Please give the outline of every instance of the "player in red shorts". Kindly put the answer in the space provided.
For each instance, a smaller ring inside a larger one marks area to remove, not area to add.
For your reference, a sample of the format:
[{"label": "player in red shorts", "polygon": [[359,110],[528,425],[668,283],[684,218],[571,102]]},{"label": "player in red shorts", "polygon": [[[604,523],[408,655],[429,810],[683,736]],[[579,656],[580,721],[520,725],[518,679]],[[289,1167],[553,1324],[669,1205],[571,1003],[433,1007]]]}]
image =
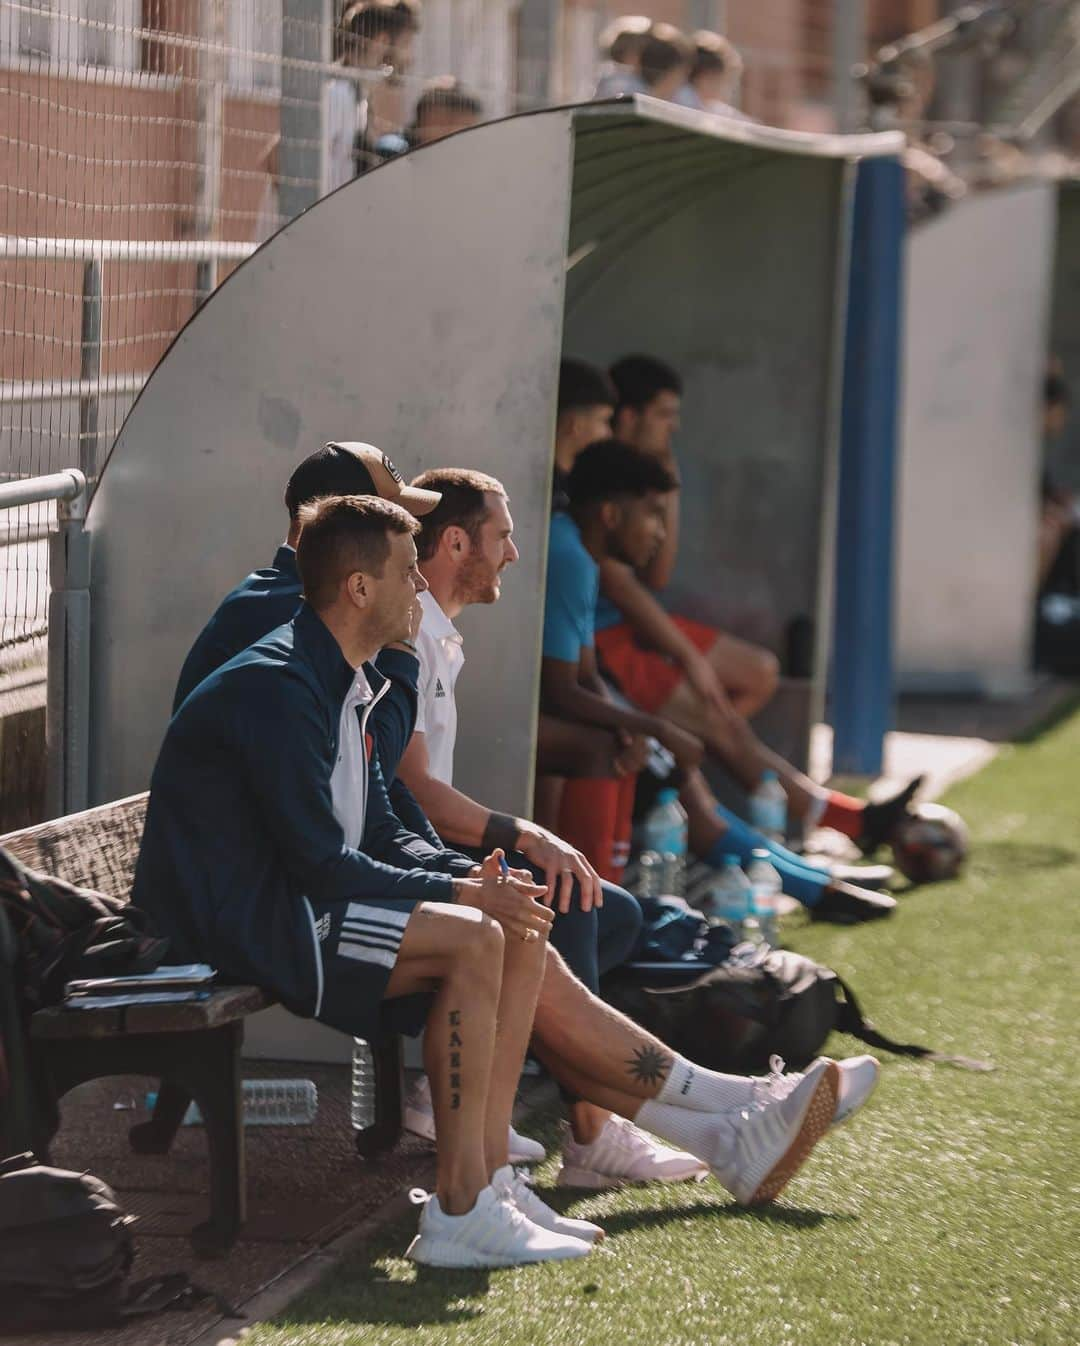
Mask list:
[{"label": "player in red shorts", "polygon": [[[634,704],[701,737],[712,757],[725,766],[746,789],[754,790],[766,768],[775,770],[786,791],[790,816],[808,826],[828,826],[852,837],[868,854],[886,841],[920,784],[918,778],[888,801],[874,804],[823,787],[763,745],[748,721],[773,696],[779,677],[779,664],[773,654],[686,618],[669,614],[653,594],[670,583],[679,543],[679,489],[665,499],[665,540],[648,566],[638,571],[611,558],[601,565],[601,597],[596,614],[596,649],[603,665]],[[680,474],[672,443],[680,422],[682,382],[676,371],[653,357],[633,354],[620,360],[608,371],[618,397],[612,427],[617,438],[656,459],[677,482]]]}]

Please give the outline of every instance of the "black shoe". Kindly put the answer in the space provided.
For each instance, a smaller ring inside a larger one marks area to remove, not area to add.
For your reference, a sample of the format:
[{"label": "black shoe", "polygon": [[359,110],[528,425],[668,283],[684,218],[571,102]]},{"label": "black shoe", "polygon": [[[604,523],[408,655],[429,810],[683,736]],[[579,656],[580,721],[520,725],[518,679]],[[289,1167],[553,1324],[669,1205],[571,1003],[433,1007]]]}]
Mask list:
[{"label": "black shoe", "polygon": [[920,775],[912,780],[904,789],[891,798],[879,803],[868,803],[863,810],[863,830],[856,839],[856,843],[865,855],[871,855],[881,846],[888,842],[899,821],[907,814],[909,804],[923,783],[924,777]]},{"label": "black shoe", "polygon": [[819,903],[808,908],[812,920],[840,924],[854,924],[890,916],[898,905],[895,898],[846,883],[835,883],[825,890]]},{"label": "black shoe", "polygon": [[876,865],[857,865],[835,864],[829,866],[828,872],[834,880],[849,883],[859,887],[876,891],[884,887],[894,876],[896,871],[892,866],[884,864]]}]

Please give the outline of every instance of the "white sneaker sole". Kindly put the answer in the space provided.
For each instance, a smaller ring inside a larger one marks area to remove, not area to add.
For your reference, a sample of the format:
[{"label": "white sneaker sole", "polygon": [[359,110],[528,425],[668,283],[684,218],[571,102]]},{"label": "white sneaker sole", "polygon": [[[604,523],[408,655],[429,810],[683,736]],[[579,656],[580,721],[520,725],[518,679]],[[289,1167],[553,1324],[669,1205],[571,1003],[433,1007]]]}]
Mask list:
[{"label": "white sneaker sole", "polygon": [[419,1264],[441,1269],[498,1269],[555,1260],[576,1260],[589,1254],[594,1245],[585,1241],[575,1240],[579,1247],[572,1248],[568,1245],[556,1251],[502,1256],[451,1243],[438,1243],[417,1234],[406,1251],[405,1257]]},{"label": "white sneaker sole", "polygon": [[845,1124],[858,1112],[863,1108],[873,1094],[878,1084],[881,1072],[879,1063],[875,1063],[876,1067],[871,1081],[862,1096],[853,1102],[849,1102],[845,1110],[833,1118],[832,1129]]},{"label": "white sneaker sole", "polygon": [[658,1175],[651,1178],[641,1179],[629,1178],[606,1174],[583,1168],[564,1166],[557,1175],[555,1183],[556,1187],[592,1190],[614,1190],[629,1186],[647,1186],[657,1182],[664,1183],[702,1182],[710,1175],[706,1167],[694,1172],[680,1175]]},{"label": "white sneaker sole", "polygon": [[803,1115],[800,1127],[784,1153],[749,1197],[736,1199],[742,1206],[754,1206],[774,1200],[805,1162],[815,1145],[832,1128],[839,1092],[840,1072],[835,1062],[830,1061]]}]

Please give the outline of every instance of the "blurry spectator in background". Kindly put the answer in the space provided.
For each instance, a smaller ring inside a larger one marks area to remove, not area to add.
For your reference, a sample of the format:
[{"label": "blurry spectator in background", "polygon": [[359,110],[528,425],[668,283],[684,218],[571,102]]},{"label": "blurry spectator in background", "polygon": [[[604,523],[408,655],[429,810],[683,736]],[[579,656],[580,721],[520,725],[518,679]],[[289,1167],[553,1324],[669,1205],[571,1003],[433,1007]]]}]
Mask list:
[{"label": "blurry spectator in background", "polygon": [[373,149],[380,160],[396,157],[422,145],[433,143],[453,133],[473,127],[483,119],[483,107],[482,102],[452,75],[438,76],[426,83],[414,110],[412,125],[403,132],[393,132],[380,137]]},{"label": "blurry spectator in background", "polygon": [[[410,68],[413,41],[420,26],[420,11],[416,0],[355,0],[344,9],[335,34],[335,61],[346,68],[378,73],[381,79],[397,80]],[[372,148],[377,135],[371,113],[369,92],[363,81],[348,76],[328,81],[324,94],[325,104],[322,191],[331,191],[380,161]]]},{"label": "blurry spectator in background", "polygon": [[477,125],[483,118],[483,104],[454,76],[442,76],[431,80],[425,86],[417,103],[409,138],[413,147],[434,142],[454,133]]},{"label": "blurry spectator in background", "polygon": [[621,95],[646,92],[646,87],[640,75],[640,53],[646,37],[652,26],[652,20],[639,14],[619,17],[606,27],[600,37],[602,63],[594,98],[613,98]]},{"label": "blurry spectator in background", "polygon": [[686,83],[691,71],[694,54],[693,46],[680,30],[668,23],[657,23],[651,27],[642,45],[639,61],[641,78],[648,96],[671,101]]},{"label": "blurry spectator in background", "polygon": [[1042,479],[1038,542],[1038,596],[1036,648],[1037,664],[1054,672],[1080,674],[1080,502],[1057,475],[1055,450],[1064,439],[1069,413],[1069,388],[1058,360],[1052,360],[1043,387],[1043,426],[1045,465]]},{"label": "blurry spectator in background", "polygon": [[680,105],[730,116],[743,116],[734,104],[743,68],[742,58],[728,39],[719,33],[708,30],[700,30],[693,35],[694,56],[688,81],[678,92],[673,100]]}]

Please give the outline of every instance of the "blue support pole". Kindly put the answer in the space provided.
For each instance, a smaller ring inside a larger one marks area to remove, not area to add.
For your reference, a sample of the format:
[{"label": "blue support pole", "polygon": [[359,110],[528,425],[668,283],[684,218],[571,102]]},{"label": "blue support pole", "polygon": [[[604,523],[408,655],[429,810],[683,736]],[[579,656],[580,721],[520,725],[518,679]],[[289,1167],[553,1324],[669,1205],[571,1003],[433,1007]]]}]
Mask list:
[{"label": "blue support pole", "polygon": [[881,771],[884,734],[891,724],[893,706],[892,621],[895,485],[900,367],[904,214],[904,174],[897,159],[873,159],[858,164],[854,198],[843,380],[838,494],[832,675],[833,771],[839,773],[874,775]]}]

